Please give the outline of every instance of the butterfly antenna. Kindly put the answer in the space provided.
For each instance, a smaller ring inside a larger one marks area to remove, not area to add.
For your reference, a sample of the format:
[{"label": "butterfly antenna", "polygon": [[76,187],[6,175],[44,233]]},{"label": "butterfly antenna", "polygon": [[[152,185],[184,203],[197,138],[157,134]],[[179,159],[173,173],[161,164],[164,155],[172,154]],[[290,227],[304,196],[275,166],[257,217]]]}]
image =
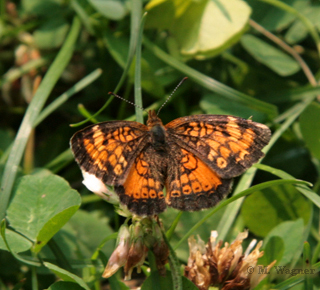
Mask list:
[{"label": "butterfly antenna", "polygon": [[141,109],[142,110],[146,111],[145,109],[138,105],[130,101],[129,101],[118,95],[113,93],[114,92],[110,92],[107,94],[112,95],[132,105],[136,107]]},{"label": "butterfly antenna", "polygon": [[169,96],[161,106],[158,111],[157,114],[158,116],[160,111],[161,110],[173,95],[176,91],[182,84],[187,78],[188,80],[188,77],[184,77],[175,88]]}]

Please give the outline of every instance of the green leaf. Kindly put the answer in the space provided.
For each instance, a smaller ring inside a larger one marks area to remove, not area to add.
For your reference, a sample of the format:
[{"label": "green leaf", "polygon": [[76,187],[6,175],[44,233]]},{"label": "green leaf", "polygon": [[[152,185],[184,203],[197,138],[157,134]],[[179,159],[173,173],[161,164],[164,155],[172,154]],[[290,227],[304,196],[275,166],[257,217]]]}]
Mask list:
[{"label": "green leaf", "polygon": [[[320,199],[319,195],[310,189],[310,188],[305,185],[295,185],[296,189],[299,191],[306,197],[311,201],[317,206],[320,208]],[[287,173],[281,170],[270,167],[266,165],[260,164],[255,164],[254,167],[256,167],[262,170],[264,170],[281,178],[286,179],[294,179],[294,177]]]},{"label": "green leaf", "polygon": [[37,47],[41,49],[50,49],[60,47],[64,41],[69,28],[69,27],[68,23],[61,17],[57,17],[59,18],[52,18],[37,29],[34,33],[34,40]]},{"label": "green leaf", "polygon": [[263,122],[265,118],[264,114],[260,112],[247,107],[247,106],[237,103],[231,102],[226,98],[223,97],[216,94],[205,94],[200,102],[200,106],[204,111],[205,113],[210,114],[218,114],[235,115],[246,119],[253,115],[254,122]]},{"label": "green leaf", "polygon": [[[278,284],[273,286],[272,289],[279,289],[283,290],[292,289],[302,289],[304,290],[303,285],[302,288],[294,288],[292,287],[300,283],[304,280],[304,275],[299,275],[299,274],[292,277],[288,278],[284,281],[283,281]],[[315,270],[315,274],[319,272],[320,270],[320,263],[315,263],[317,264],[313,265],[313,269]],[[277,272],[280,274],[282,274],[280,270],[280,268]]]},{"label": "green leaf", "polygon": [[107,30],[104,34],[103,36],[103,40],[109,52],[117,63],[123,68],[125,68],[128,54],[129,44],[127,39],[121,35],[115,34]]},{"label": "green leaf", "polygon": [[244,35],[241,39],[241,43],[246,50],[258,61],[262,63],[281,76],[288,76],[300,71],[300,66],[294,59],[283,52],[258,38],[252,35]]},{"label": "green leaf", "polygon": [[313,102],[313,103],[309,105],[306,109],[301,115],[299,120],[300,122],[300,126],[301,132],[305,141],[306,145],[310,151],[312,155],[318,159],[320,159],[320,126],[315,126],[312,124],[320,124],[320,104]]},{"label": "green leaf", "polygon": [[7,212],[7,217],[11,226],[16,230],[35,242],[34,251],[39,251],[50,239],[70,218],[79,208],[81,201],[79,194],[75,190],[71,189],[68,183],[60,177],[53,175],[39,176],[37,175],[33,176],[31,175],[22,177],[15,188],[15,194]]},{"label": "green leaf", "polygon": [[79,284],[71,282],[63,281],[59,281],[51,285],[48,289],[49,290],[82,290],[86,288],[81,287]]},{"label": "green leaf", "polygon": [[244,222],[251,232],[259,236],[266,236],[275,226],[284,221],[300,219],[302,217],[306,224],[310,217],[310,208],[311,204],[292,186],[288,185],[278,185],[263,190],[246,198],[241,209],[241,214]]},{"label": "green leaf", "polygon": [[[308,36],[309,31],[308,30],[306,26],[299,20],[298,20],[290,27],[285,35],[285,39],[288,43],[293,44],[294,44],[301,41]],[[320,25],[320,19],[319,17],[320,9],[319,5],[314,5],[313,6],[311,2],[306,1],[307,4],[302,11],[300,10],[309,20],[313,25],[319,29]],[[302,2],[304,1],[299,1]]]},{"label": "green leaf", "polygon": [[117,275],[114,275],[110,277],[109,276],[108,281],[112,290],[130,290],[130,288],[121,281],[118,280],[116,276]]},{"label": "green leaf", "polygon": [[[296,253],[298,249],[301,244],[301,239],[303,235],[304,228],[304,224],[303,219],[298,219],[295,221],[289,221],[283,222],[278,225],[271,230],[264,240],[264,244],[267,245],[274,237],[278,237],[282,239],[284,247],[283,254],[281,260],[277,260],[277,264],[283,266],[290,262],[293,257]],[[273,244],[279,248],[275,249],[269,249],[272,251],[276,252],[277,250],[281,251],[281,247],[279,242]]]},{"label": "green leaf", "polygon": [[[160,281],[160,289],[174,289],[173,286],[171,275],[171,271],[167,271],[165,277],[161,277],[159,283]],[[152,280],[153,282],[156,274],[157,276],[157,273],[153,272],[144,282],[141,288],[141,290],[144,290],[155,289],[155,285],[153,285]],[[182,277],[182,284],[183,290],[198,290],[198,289],[191,281],[184,277]]]},{"label": "green leaf", "polygon": [[114,20],[121,20],[126,15],[127,11],[126,7],[125,6],[121,0],[103,1],[105,0],[89,0],[89,1],[96,10],[100,13],[107,18]]},{"label": "green leaf", "polygon": [[314,87],[307,85],[309,86],[294,88],[295,89],[285,90],[270,91],[265,95],[261,98],[267,100],[271,103],[285,103],[289,101],[291,102],[294,101],[303,100],[306,98],[314,96],[320,94],[320,86]]},{"label": "green leaf", "polygon": [[[113,233],[112,229],[108,225],[108,221],[105,217],[101,217],[98,212],[93,212],[89,213],[82,210],[78,210],[75,214],[55,237],[58,244],[65,245],[69,252],[68,256],[77,259],[75,252],[81,252],[81,256],[87,258],[91,258],[96,249],[105,238]],[[112,240],[106,243],[102,248],[102,252],[103,252],[109,257],[113,250],[114,241]]]},{"label": "green leaf", "polygon": [[[187,56],[194,56],[198,58],[204,58],[216,55],[237,41],[245,30],[250,16],[251,10],[249,6],[243,1],[238,0],[220,1],[205,0],[195,1],[190,0],[182,2],[178,0],[172,0],[162,1],[154,0],[149,3],[146,8],[158,19],[152,19],[149,27],[160,25],[156,28],[163,28],[163,15],[159,12],[169,9],[164,13],[168,28],[171,33],[173,41],[177,43],[181,54]],[[173,14],[171,1],[175,9]]]},{"label": "green leaf", "polygon": [[[266,29],[272,31],[281,31],[287,27],[295,20],[295,16],[290,13],[286,11],[270,5],[265,4],[255,0],[246,0],[251,7],[253,11],[252,19],[253,19]],[[280,0],[285,3],[291,6],[300,11],[306,7],[310,5],[308,1],[294,0]]]},{"label": "green leaf", "polygon": [[[155,64],[158,60],[152,55],[144,53],[141,62],[141,75],[142,73],[141,81],[141,85],[145,91],[152,95],[159,97],[163,97],[165,93],[164,89],[157,77],[154,70],[158,68]],[[128,47],[129,43],[125,37],[114,34],[107,31],[104,35],[104,39],[109,51],[120,66],[124,68],[126,66],[126,62],[128,51]],[[134,66],[132,65],[129,70],[128,73],[131,79],[134,80]],[[162,67],[165,65],[161,62]]]},{"label": "green leaf", "polygon": [[28,265],[39,267],[41,266],[40,260],[39,262],[38,260],[31,257],[25,257],[20,256],[13,251],[11,249],[6,237],[6,219],[3,219],[1,222],[0,226],[1,236],[6,246],[6,248],[12,255],[15,259]]},{"label": "green leaf", "polygon": [[262,248],[263,252],[264,250],[264,255],[260,258],[259,259],[258,264],[261,264],[265,266],[269,265],[269,264],[275,260],[278,262],[282,259],[284,252],[284,242],[282,238],[278,236],[271,236]]},{"label": "green leaf", "polygon": [[[29,250],[32,246],[32,242],[15,232],[9,229],[6,229],[5,231],[7,241],[10,246],[10,248],[13,252],[17,253],[22,252]],[[8,250],[1,236],[0,241],[0,249],[3,250]]]},{"label": "green leaf", "polygon": [[79,277],[57,266],[48,262],[44,262],[44,265],[52,271],[60,278],[65,281],[73,282],[76,283],[83,288],[87,290],[91,290],[90,289],[83,280]]},{"label": "green leaf", "polygon": [[14,138],[14,132],[12,130],[6,129],[7,130],[0,129],[0,158],[2,154],[8,147],[9,147],[12,142]]},{"label": "green leaf", "polygon": [[251,97],[223,84],[208,76],[194,69],[179,61],[175,58],[165,52],[144,37],[144,43],[146,47],[150,50],[160,59],[167,64],[186,75],[202,86],[202,87],[229,99],[230,101],[239,103],[243,104],[248,107],[261,112],[268,114],[271,118],[277,116],[277,108],[273,105],[266,102],[263,102],[255,98]]},{"label": "green leaf", "polygon": [[316,45],[318,54],[320,54],[320,38],[316,28],[312,22],[304,15],[298,10],[300,9],[296,9],[287,4],[282,1],[276,0],[259,0],[259,1],[267,3],[292,14],[298,18],[304,25],[308,30]]},{"label": "green leaf", "polygon": [[47,1],[39,0],[22,0],[21,3],[22,11],[25,13],[36,15],[44,17],[52,17],[52,16],[62,12],[62,5],[61,5],[63,1],[59,0],[45,0]]},{"label": "green leaf", "polygon": [[[145,26],[147,28],[165,29],[169,29],[173,24],[176,12],[175,3],[174,1],[170,0],[152,0],[146,5],[145,9],[146,9],[148,13]],[[164,22],[163,19],[167,19]]]}]

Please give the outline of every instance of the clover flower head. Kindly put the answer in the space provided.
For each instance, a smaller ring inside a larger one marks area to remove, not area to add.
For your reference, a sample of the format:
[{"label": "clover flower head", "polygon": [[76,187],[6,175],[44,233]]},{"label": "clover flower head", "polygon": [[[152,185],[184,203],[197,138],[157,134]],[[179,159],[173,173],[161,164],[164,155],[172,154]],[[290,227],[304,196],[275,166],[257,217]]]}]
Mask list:
[{"label": "clover flower head", "polygon": [[277,261],[273,261],[262,273],[258,269],[263,266],[257,264],[258,259],[264,254],[260,249],[262,245],[262,240],[257,244],[254,250],[250,252],[256,243],[256,239],[252,241],[245,252],[243,253],[242,241],[248,237],[248,232],[246,231],[238,234],[237,238],[230,244],[227,242],[217,241],[218,233],[212,230],[208,243],[204,247],[204,243],[198,236],[198,243],[192,235],[189,239],[189,244],[190,254],[187,265],[185,268],[185,276],[189,279],[201,290],[206,290],[211,286],[219,287],[222,290],[229,290],[233,289],[242,290],[250,290],[257,286],[266,276],[268,272]]}]

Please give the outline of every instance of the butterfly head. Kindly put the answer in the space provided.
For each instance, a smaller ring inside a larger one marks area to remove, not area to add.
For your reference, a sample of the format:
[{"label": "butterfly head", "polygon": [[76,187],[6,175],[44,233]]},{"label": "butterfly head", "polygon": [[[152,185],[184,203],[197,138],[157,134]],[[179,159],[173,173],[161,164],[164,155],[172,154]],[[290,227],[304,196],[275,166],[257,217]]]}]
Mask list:
[{"label": "butterfly head", "polygon": [[149,129],[149,130],[153,127],[157,125],[163,126],[163,124],[161,120],[157,115],[155,111],[156,110],[152,110],[148,111],[148,116],[147,125]]}]

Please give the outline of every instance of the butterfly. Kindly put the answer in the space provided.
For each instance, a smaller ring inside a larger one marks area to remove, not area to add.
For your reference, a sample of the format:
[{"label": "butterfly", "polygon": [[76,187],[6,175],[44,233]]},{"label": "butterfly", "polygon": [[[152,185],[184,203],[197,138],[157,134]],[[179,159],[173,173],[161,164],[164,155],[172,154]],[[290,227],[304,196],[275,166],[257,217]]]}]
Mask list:
[{"label": "butterfly", "polygon": [[233,178],[240,175],[263,156],[262,148],[268,144],[271,136],[271,130],[265,125],[230,115],[195,115],[178,118],[164,125],[154,110],[149,110],[146,125],[137,122],[127,121],[108,121],[93,125],[77,132],[71,139],[70,144],[76,161],[83,172],[93,175],[107,185],[114,186],[114,190],[123,204],[134,214],[141,216],[148,216],[157,215],[165,210],[167,206],[186,211],[195,211],[212,207],[229,193]]}]

